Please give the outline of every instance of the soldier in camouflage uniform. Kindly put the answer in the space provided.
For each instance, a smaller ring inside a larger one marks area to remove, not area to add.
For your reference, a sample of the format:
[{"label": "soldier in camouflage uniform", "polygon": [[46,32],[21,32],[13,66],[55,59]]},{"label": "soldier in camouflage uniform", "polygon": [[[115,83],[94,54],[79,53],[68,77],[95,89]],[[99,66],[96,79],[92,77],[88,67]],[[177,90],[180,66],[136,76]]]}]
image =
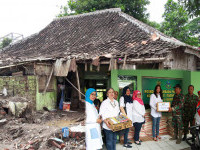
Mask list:
[{"label": "soldier in camouflage uniform", "polygon": [[175,88],[175,94],[173,98],[172,104],[171,105],[171,109],[170,107],[169,111],[172,112],[172,124],[174,128],[174,134],[172,138],[169,140],[176,140],[176,144],[180,144],[182,140],[182,134],[183,124],[182,119],[184,103],[184,95],[180,93],[181,91],[181,87],[178,83],[174,88]]},{"label": "soldier in camouflage uniform", "polygon": [[195,125],[194,121],[194,117],[196,112],[196,108],[198,101],[198,96],[193,93],[194,91],[194,87],[195,86],[192,85],[188,86],[188,94],[185,95],[185,101],[183,111],[183,121],[184,131],[183,129],[184,134],[183,141],[186,140],[188,132],[189,122],[191,127]]}]

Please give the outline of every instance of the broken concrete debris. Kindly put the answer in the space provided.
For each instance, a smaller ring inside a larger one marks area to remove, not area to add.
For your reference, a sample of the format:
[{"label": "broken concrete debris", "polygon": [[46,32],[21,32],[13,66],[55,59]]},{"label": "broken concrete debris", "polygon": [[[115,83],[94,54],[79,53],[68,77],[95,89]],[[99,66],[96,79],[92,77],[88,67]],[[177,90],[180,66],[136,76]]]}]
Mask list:
[{"label": "broken concrete debris", "polygon": [[[84,120],[85,116],[84,114],[84,110],[79,111],[67,112],[61,110],[49,111],[26,111],[30,109],[30,103],[24,99],[17,101],[16,99],[11,101],[0,101],[0,149],[5,150],[3,149],[14,150],[54,150],[58,149],[69,150],[73,149],[76,150],[86,150],[85,143],[85,131]],[[12,111],[13,107],[8,107],[11,105],[15,106],[14,111]],[[67,129],[69,130],[62,131],[63,128]]]}]

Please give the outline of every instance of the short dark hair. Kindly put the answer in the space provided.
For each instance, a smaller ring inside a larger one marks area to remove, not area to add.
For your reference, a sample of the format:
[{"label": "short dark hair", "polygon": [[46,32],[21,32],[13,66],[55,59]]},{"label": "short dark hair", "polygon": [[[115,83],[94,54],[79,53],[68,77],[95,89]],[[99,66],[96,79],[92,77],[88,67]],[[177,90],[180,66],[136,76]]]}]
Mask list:
[{"label": "short dark hair", "polygon": [[115,93],[115,90],[113,88],[107,88],[106,93],[107,96],[109,90],[111,90],[112,89]]},{"label": "short dark hair", "polygon": [[189,85],[188,88],[189,89],[191,87],[193,87],[194,90],[194,86],[193,85]]}]

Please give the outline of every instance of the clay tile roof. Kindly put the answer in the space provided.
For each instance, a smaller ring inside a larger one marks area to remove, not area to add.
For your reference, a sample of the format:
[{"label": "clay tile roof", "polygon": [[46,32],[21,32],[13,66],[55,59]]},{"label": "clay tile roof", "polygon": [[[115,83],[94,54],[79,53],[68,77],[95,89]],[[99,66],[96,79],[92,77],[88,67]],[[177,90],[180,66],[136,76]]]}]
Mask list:
[{"label": "clay tile roof", "polygon": [[111,54],[119,56],[127,54],[132,58],[142,58],[161,57],[165,57],[171,50],[181,46],[186,48],[187,45],[173,38],[167,36],[155,29],[124,13],[118,8],[113,9],[109,9],[78,15],[62,17],[54,20],[46,27],[38,33],[31,36],[9,46],[3,49],[0,53],[0,63],[3,65],[10,63],[22,62],[23,61],[53,59],[60,58],[64,58],[68,59],[74,57],[78,59],[89,59],[106,54]]}]

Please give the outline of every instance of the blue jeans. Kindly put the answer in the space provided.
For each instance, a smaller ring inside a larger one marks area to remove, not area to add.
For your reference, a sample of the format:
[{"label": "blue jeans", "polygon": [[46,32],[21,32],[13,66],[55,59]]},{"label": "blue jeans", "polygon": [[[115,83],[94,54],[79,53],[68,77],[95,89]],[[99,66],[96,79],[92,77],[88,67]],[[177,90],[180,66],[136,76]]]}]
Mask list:
[{"label": "blue jeans", "polygon": [[139,141],[139,136],[141,129],[143,123],[140,123],[136,122],[134,123],[133,124],[135,128],[134,139],[134,141]]},{"label": "blue jeans", "polygon": [[128,138],[129,128],[127,128],[126,130],[125,128],[124,139],[124,144],[127,144],[128,140]]},{"label": "blue jeans", "polygon": [[103,129],[105,134],[106,140],[106,146],[107,150],[116,150],[116,145],[117,137],[116,132],[114,132],[111,130]]},{"label": "blue jeans", "polygon": [[160,118],[162,117],[152,117],[152,124],[153,122],[152,127],[152,131],[153,137],[155,137],[159,136],[159,128]]}]

